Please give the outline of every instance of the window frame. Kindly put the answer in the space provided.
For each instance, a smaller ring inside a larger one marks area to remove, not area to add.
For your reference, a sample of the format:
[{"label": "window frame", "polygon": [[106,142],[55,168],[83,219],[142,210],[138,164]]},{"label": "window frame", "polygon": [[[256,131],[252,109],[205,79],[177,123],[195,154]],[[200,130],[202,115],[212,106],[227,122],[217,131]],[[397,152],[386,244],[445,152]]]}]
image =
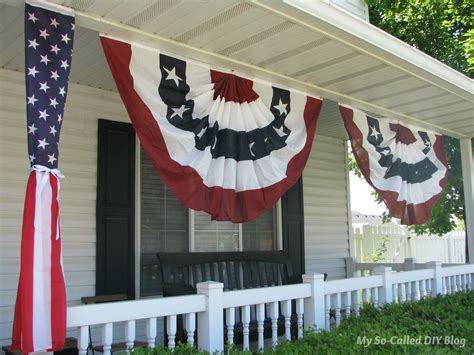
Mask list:
[{"label": "window frame", "polygon": [[[141,252],[141,148],[141,144],[138,136],[136,136],[135,163],[135,299],[148,298],[160,296],[140,296],[140,290]],[[282,206],[281,199],[279,199],[275,206],[274,220],[275,226],[275,231],[274,242],[275,250],[283,250],[283,237],[282,214]],[[190,253],[194,252],[195,246],[195,211],[188,208],[188,249]],[[238,251],[243,252],[243,230],[242,223],[239,223],[238,232],[239,230],[239,239]]]}]

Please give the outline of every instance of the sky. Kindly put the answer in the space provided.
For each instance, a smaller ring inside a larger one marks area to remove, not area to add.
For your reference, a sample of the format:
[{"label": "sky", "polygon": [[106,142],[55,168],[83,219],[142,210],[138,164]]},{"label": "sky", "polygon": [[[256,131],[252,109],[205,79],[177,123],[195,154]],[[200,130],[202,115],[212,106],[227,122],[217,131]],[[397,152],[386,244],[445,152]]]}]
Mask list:
[{"label": "sky", "polygon": [[371,194],[372,188],[364,179],[359,178],[352,172],[350,172],[350,183],[351,203],[351,207],[352,211],[356,211],[365,214],[380,215],[384,212],[388,212],[384,204],[377,204]]}]

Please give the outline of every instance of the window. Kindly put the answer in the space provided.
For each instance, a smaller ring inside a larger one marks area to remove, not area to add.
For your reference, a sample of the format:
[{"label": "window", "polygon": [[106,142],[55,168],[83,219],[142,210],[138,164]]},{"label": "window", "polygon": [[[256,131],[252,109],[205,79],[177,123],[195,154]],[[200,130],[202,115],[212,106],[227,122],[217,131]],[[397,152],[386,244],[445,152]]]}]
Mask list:
[{"label": "window", "polygon": [[180,203],[159,178],[146,154],[140,148],[140,218],[140,293],[141,297],[155,295],[160,293],[159,274],[156,264],[156,252],[160,251],[171,252],[184,252],[189,251],[202,252],[243,251],[255,250],[260,251],[277,249],[278,227],[277,207],[270,210],[255,220],[244,224],[236,224],[229,222],[213,221],[206,212],[189,210]]}]

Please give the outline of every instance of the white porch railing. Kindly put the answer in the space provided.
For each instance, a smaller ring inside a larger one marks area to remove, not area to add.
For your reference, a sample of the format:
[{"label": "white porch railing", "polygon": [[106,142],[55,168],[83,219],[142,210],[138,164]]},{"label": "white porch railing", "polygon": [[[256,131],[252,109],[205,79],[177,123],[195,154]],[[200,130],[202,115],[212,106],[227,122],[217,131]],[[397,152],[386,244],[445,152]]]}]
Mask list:
[{"label": "white porch railing", "polygon": [[394,272],[390,267],[382,266],[374,267],[372,276],[325,281],[323,275],[317,274],[304,275],[302,284],[223,292],[223,284],[211,281],[199,284],[195,295],[68,307],[68,328],[77,328],[79,354],[86,354],[89,342],[88,326],[101,325],[104,354],[110,354],[113,336],[113,323],[125,322],[124,338],[128,347],[132,348],[135,340],[135,321],[146,319],[147,328],[146,332],[148,345],[153,348],[156,343],[157,317],[166,317],[167,323],[168,348],[175,348],[176,320],[178,315],[183,315],[188,344],[195,344],[194,334],[197,327],[199,333],[197,347],[211,352],[224,350],[224,328],[229,343],[233,343],[237,315],[239,315],[243,336],[243,349],[249,349],[250,345],[249,337],[251,321],[256,321],[258,334],[256,348],[261,349],[265,348],[264,333],[264,325],[266,321],[270,323],[272,331],[271,346],[278,344],[278,319],[284,319],[285,339],[291,340],[291,317],[296,318],[297,338],[303,337],[303,328],[329,329],[334,326],[338,326],[343,318],[358,315],[365,302],[379,307],[386,303],[416,301],[423,297],[448,294],[463,290],[471,290],[474,286],[474,264],[442,267],[438,261],[425,264],[425,269],[400,272]]}]

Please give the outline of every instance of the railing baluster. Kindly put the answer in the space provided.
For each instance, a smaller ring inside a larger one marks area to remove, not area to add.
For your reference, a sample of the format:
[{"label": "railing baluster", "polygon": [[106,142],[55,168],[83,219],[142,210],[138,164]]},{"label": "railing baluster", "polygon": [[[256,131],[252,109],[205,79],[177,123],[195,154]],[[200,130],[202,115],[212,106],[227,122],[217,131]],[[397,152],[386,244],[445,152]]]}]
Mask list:
[{"label": "railing baluster", "polygon": [[445,294],[449,294],[451,290],[450,282],[450,278],[449,277],[445,277],[444,279],[443,277],[444,283],[443,288],[444,292],[443,293]]},{"label": "railing baluster", "polygon": [[184,323],[185,329],[187,333],[187,344],[191,345],[192,347],[194,344],[194,337],[196,326],[196,313],[191,313],[184,315]]},{"label": "railing baluster", "polygon": [[392,284],[392,291],[393,303],[397,303],[397,297],[396,284]]},{"label": "railing baluster", "polygon": [[258,351],[262,351],[264,348],[264,329],[265,309],[265,304],[258,304],[256,307],[257,328],[258,336]]},{"label": "railing baluster", "polygon": [[456,276],[452,276],[452,292],[455,293],[456,293],[458,288],[457,287],[457,278]]},{"label": "railing baluster", "polygon": [[398,283],[399,291],[399,301],[400,303],[404,303],[405,301],[405,285],[404,283],[400,283],[399,285]]},{"label": "railing baluster", "polygon": [[176,321],[177,319],[176,315],[171,315],[166,317],[167,327],[168,344],[168,349],[174,349],[175,347],[175,339],[177,327]]},{"label": "railing baluster", "polygon": [[113,338],[113,323],[107,323],[102,325],[102,336],[103,354],[106,355],[110,355],[111,353],[111,346]]},{"label": "railing baluster", "polygon": [[226,309],[226,317],[227,333],[227,337],[229,345],[232,346],[234,343],[234,336],[235,316],[235,309],[236,308],[233,307]]},{"label": "railing baluster", "polygon": [[363,302],[365,303],[369,303],[370,299],[370,292],[369,294],[370,290],[368,288],[364,288],[363,291]]},{"label": "railing baluster", "polygon": [[374,287],[376,288],[373,288],[373,302],[375,307],[378,308],[380,307],[379,302],[378,291],[378,287]]},{"label": "railing baluster", "polygon": [[132,352],[130,350],[134,348],[134,343],[136,334],[136,327],[135,320],[130,320],[125,323],[125,334],[126,348],[128,353]]},{"label": "railing baluster", "polygon": [[427,295],[430,296],[432,295],[432,279],[427,279],[429,280],[426,280],[427,291]]},{"label": "railing baluster", "polygon": [[460,274],[461,289],[465,291],[466,289],[465,275],[463,273],[461,276]]},{"label": "railing baluster", "polygon": [[270,306],[271,319],[272,327],[272,346],[276,346],[278,343],[278,302],[272,302]]},{"label": "railing baluster", "polygon": [[299,297],[296,301],[296,305],[297,323],[297,336],[300,340],[303,336],[303,324],[304,304],[304,299]]},{"label": "railing baluster", "polygon": [[89,342],[89,326],[82,326],[78,328],[78,339],[77,343],[78,347],[78,354],[81,355],[86,355],[88,350]]},{"label": "railing baluster", "polygon": [[425,281],[424,279],[420,281],[420,298],[422,298],[426,297],[426,279]]},{"label": "railing baluster", "polygon": [[349,291],[345,293],[345,316],[346,318],[350,317],[351,313],[351,305],[352,307],[351,300],[351,292]]},{"label": "railing baluster", "polygon": [[286,300],[282,302],[282,313],[284,317],[285,331],[285,337],[287,341],[291,341],[291,300]]},{"label": "railing baluster", "polygon": [[245,351],[249,350],[249,333],[250,313],[250,306],[247,305],[242,307],[242,315],[243,335],[243,350]]},{"label": "railing baluster", "polygon": [[147,319],[146,326],[146,336],[149,348],[154,348],[155,346],[156,333],[157,319],[156,317],[152,318]]},{"label": "railing baluster", "polygon": [[325,295],[325,329],[329,331],[330,329],[330,318],[331,300],[331,295],[327,294],[329,295]]},{"label": "railing baluster", "polygon": [[406,285],[406,301],[411,301],[412,299],[412,284],[411,282],[407,282]]},{"label": "railing baluster", "polygon": [[412,300],[415,301],[419,300],[420,299],[419,292],[419,281],[416,281],[412,283],[413,287],[412,292]]},{"label": "railing baluster", "polygon": [[336,325],[337,326],[341,325],[340,324],[341,318],[341,293],[336,293],[335,313]]},{"label": "railing baluster", "polygon": [[354,294],[354,306],[355,316],[359,316],[360,314],[360,290],[356,290]]},{"label": "railing baluster", "polygon": [[468,290],[471,290],[473,288],[471,275],[470,273],[466,275],[467,280],[466,285]]}]

